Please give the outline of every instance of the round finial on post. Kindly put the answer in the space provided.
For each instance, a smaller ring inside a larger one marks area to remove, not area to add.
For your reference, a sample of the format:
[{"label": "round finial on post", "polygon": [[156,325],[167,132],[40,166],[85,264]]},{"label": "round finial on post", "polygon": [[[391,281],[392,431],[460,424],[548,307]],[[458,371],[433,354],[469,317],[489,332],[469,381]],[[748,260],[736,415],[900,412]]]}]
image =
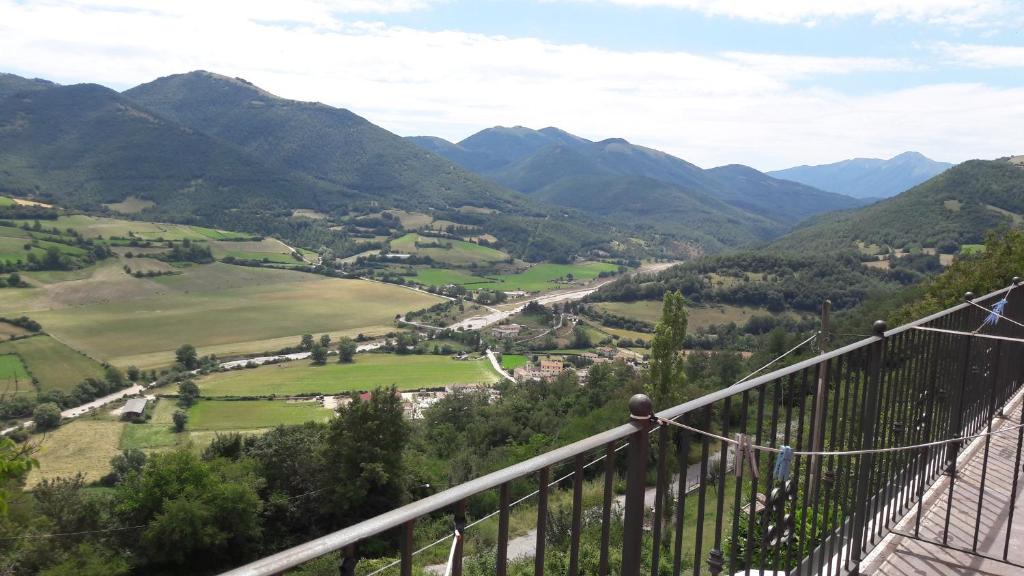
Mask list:
[{"label": "round finial on post", "polygon": [[1019,285],[1021,281],[1021,278],[1018,276],[1014,276],[1011,281],[1014,286]]},{"label": "round finial on post", "polygon": [[653,415],[653,406],[649,397],[644,394],[636,394],[631,397],[628,404],[630,412],[632,418],[637,419],[646,419]]},{"label": "round finial on post", "polygon": [[873,324],[873,331],[876,336],[883,336],[885,331],[887,330],[887,323],[883,320],[876,320]]},{"label": "round finial on post", "polygon": [[969,291],[964,294],[964,299],[969,302],[974,300],[975,299],[975,295],[973,292]]}]

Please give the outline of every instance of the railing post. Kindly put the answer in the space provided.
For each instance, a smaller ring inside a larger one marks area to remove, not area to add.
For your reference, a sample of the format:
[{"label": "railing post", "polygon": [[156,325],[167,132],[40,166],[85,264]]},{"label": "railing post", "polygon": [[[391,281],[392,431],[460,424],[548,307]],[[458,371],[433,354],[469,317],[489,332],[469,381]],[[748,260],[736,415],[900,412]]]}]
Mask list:
[{"label": "railing post", "polygon": [[[812,451],[818,452],[823,450],[827,406],[826,401],[829,385],[829,362],[826,358],[819,365],[815,400],[814,419],[811,438],[812,444]],[[831,300],[825,300],[822,305],[821,324],[818,340],[820,354],[824,354],[829,351],[829,324],[831,305]],[[821,458],[813,455],[810,460],[810,478],[808,487],[811,493],[811,500],[816,498],[821,470]]]},{"label": "railing post", "polygon": [[[872,450],[875,446],[875,428],[878,418],[879,393],[884,366],[884,360],[886,342],[884,333],[887,327],[885,321],[879,320],[874,323],[873,332],[880,339],[871,345],[869,353],[869,374],[865,384],[866,388],[861,418],[861,450]],[[851,548],[851,557],[858,569],[863,555],[863,541],[867,526],[868,502],[870,494],[870,481],[874,458],[871,453],[860,454],[856,491]]]},{"label": "railing post", "polygon": [[648,435],[652,425],[650,417],[654,414],[650,398],[643,394],[636,394],[629,400],[629,408],[632,422],[637,431],[630,435],[628,442],[628,463],[623,534],[622,567],[620,572],[622,576],[639,576],[641,568],[641,556],[643,533],[644,507],[649,449]]}]

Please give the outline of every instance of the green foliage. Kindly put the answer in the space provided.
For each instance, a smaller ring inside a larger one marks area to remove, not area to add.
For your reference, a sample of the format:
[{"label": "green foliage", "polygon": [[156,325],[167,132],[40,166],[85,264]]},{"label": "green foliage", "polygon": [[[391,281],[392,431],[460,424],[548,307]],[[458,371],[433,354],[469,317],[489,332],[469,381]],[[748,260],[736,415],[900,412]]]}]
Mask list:
[{"label": "green foliage", "polygon": [[81,543],[67,554],[62,561],[47,568],[38,574],[41,576],[122,576],[130,574],[130,567],[127,560],[113,551],[92,543]]},{"label": "green foliage", "polygon": [[172,421],[174,425],[175,432],[179,433],[184,431],[188,420],[188,414],[183,410],[178,409],[174,412],[172,416]]},{"label": "green foliage", "polygon": [[327,362],[328,350],[324,346],[320,345],[314,345],[311,351],[310,357],[313,364],[318,365],[323,365]]},{"label": "green foliage", "polygon": [[195,404],[200,399],[200,388],[190,379],[186,379],[179,383],[178,390],[178,405],[184,408],[187,408]]},{"label": "green foliage", "polygon": [[680,354],[686,334],[687,318],[683,296],[678,292],[666,292],[664,296],[662,319],[656,326],[651,346],[651,354],[649,374],[648,393],[656,410],[674,406],[682,398],[684,377],[684,359]]},{"label": "green foliage", "polygon": [[22,479],[31,469],[38,466],[38,462],[31,457],[31,448],[25,445],[19,447],[14,441],[7,437],[0,437],[0,516],[5,515],[7,511],[7,502],[9,495],[5,488],[13,481]]},{"label": "green foliage", "polygon": [[52,430],[61,424],[61,412],[60,407],[55,403],[51,402],[47,402],[37,405],[33,413],[33,419],[37,430],[44,431]]},{"label": "green foliage", "polygon": [[357,349],[357,345],[351,338],[343,337],[338,341],[339,363],[353,363]]},{"label": "green foliage", "polygon": [[198,367],[198,358],[196,350],[194,346],[190,344],[184,344],[176,350],[175,357],[177,363],[183,368],[187,370],[192,370]]}]

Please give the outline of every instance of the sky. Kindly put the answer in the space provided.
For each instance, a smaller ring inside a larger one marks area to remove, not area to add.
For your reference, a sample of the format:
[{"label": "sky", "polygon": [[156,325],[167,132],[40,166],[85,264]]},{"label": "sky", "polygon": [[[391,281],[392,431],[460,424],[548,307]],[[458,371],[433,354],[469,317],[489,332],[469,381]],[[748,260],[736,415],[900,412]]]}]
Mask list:
[{"label": "sky", "polygon": [[669,152],[704,167],[740,163],[767,170],[860,157],[889,157],[910,149],[950,162],[1024,154],[1024,0],[176,0],[168,3],[131,0],[0,0],[0,71],[63,83],[96,82],[120,91],[165,75],[200,69],[243,78],[279,96],[342,106],[399,135],[434,135],[456,142],[488,126],[557,127],[593,140],[616,137]]}]

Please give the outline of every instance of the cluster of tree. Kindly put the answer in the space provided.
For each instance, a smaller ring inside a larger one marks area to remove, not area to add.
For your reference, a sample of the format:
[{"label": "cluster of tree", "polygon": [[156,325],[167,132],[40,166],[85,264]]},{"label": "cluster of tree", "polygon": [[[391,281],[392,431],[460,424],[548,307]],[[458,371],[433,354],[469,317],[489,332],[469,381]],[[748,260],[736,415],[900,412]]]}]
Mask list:
[{"label": "cluster of tree", "polygon": [[10,287],[11,288],[23,288],[29,286],[21,277],[17,272],[12,272],[5,277],[0,277],[0,288]]},{"label": "cluster of tree", "polygon": [[204,243],[194,242],[188,239],[184,239],[179,243],[167,242],[170,248],[169,252],[157,255],[157,257],[163,260],[171,262],[190,262],[200,264],[213,262],[214,259],[210,247]]},{"label": "cluster of tree", "polygon": [[584,313],[589,317],[608,327],[625,329],[631,331],[648,333],[653,332],[653,327],[650,323],[640,320],[622,316],[591,306],[587,306]]},{"label": "cluster of tree", "polygon": [[0,399],[0,420],[6,421],[24,418],[33,418],[40,430],[47,430],[60,424],[60,411],[72,408],[120,390],[130,385],[130,381],[123,372],[112,366],[106,366],[103,378],[86,378],[68,391],[60,390],[49,390],[38,392],[34,395],[20,394]]},{"label": "cluster of tree", "polygon": [[[102,492],[91,490],[81,476],[45,481],[32,491],[33,504],[24,513],[0,517],[0,537],[14,537],[0,551],[3,562],[13,576],[33,574],[93,576],[137,574],[211,574],[382,513],[407,500],[414,486],[403,458],[411,430],[402,417],[402,405],[394,390],[377,390],[367,402],[356,397],[332,422],[283,427],[261,436],[221,435],[200,455],[189,449],[156,453],[147,457],[139,451],[127,451],[112,460],[113,472],[104,480],[113,490]],[[23,477],[30,464],[6,454],[17,449],[0,439],[6,465],[0,472],[6,478]],[[391,540],[366,543],[367,553],[393,546]],[[52,533],[80,533],[70,538],[42,538]]]},{"label": "cluster of tree", "polygon": [[42,327],[40,323],[26,316],[19,316],[21,317],[14,318],[0,317],[0,321],[9,324],[20,327],[31,332],[36,333],[41,331]]},{"label": "cluster of tree", "polygon": [[0,219],[11,220],[23,220],[28,219],[37,220],[55,220],[60,216],[57,210],[43,206],[29,205],[15,205],[0,206]]},{"label": "cluster of tree", "polygon": [[606,286],[590,297],[591,301],[603,300],[626,301],[659,299],[667,292],[680,290],[691,303],[724,303],[765,307],[774,312],[788,309],[817,311],[824,300],[830,299],[836,309],[852,308],[873,293],[892,292],[904,285],[916,282],[921,277],[900,271],[886,271],[864,267],[855,253],[793,256],[760,252],[744,252],[730,255],[708,257],[679,265],[654,275],[640,275],[622,278]]}]

